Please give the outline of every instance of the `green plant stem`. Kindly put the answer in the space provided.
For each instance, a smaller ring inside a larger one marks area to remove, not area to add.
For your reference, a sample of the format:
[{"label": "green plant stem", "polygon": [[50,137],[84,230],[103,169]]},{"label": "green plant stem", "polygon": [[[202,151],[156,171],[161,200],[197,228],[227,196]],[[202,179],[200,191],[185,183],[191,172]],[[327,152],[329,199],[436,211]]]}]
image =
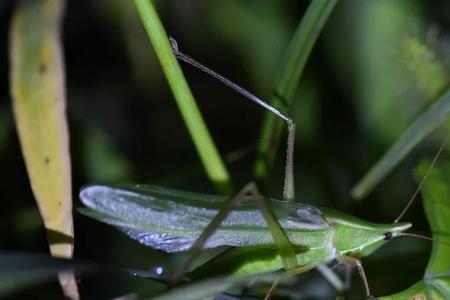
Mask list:
[{"label": "green plant stem", "polygon": [[355,200],[360,201],[395,167],[424,139],[438,128],[449,119],[450,113],[450,88],[443,95],[410,125],[410,126],[378,161],[374,165],[356,185],[352,188],[351,195]]},{"label": "green plant stem", "polygon": [[[274,93],[269,102],[284,112],[287,112],[289,106],[292,102],[298,86],[305,66],[314,45],[318,37],[338,0],[312,0],[295,33],[287,49],[279,69],[274,86]],[[283,122],[275,117],[270,113],[266,113],[262,127],[260,141],[258,146],[257,157],[254,168],[255,177],[259,180],[264,180],[268,175],[271,167],[278,147],[281,131],[284,127]]]},{"label": "green plant stem", "polygon": [[134,2],[149,38],[162,67],[174,96],[179,109],[208,176],[220,193],[227,194],[232,194],[232,184],[227,170],[217,150],[192,94],[179,65],[174,55],[166,33],[151,0],[135,0]]}]

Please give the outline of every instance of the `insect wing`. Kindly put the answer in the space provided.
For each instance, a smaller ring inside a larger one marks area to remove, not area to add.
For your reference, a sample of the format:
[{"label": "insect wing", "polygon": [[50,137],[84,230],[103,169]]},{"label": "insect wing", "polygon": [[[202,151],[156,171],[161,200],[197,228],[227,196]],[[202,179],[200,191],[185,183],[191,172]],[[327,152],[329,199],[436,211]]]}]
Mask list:
[{"label": "insect wing", "polygon": [[[176,252],[187,251],[204,229],[218,212],[227,198],[220,196],[190,193],[154,186],[143,186],[125,189],[99,185],[87,186],[80,194],[81,201],[89,208],[80,211],[85,214],[101,221],[115,226],[132,238],[150,247],[168,252]],[[273,240],[264,218],[255,205],[254,200],[247,196],[240,206],[230,212],[219,228],[206,242],[205,247],[210,248],[227,245],[232,246],[273,245]],[[299,231],[312,231],[326,229],[328,225],[321,216],[320,210],[312,206],[297,204],[271,199],[273,209],[277,218],[289,237]]]}]

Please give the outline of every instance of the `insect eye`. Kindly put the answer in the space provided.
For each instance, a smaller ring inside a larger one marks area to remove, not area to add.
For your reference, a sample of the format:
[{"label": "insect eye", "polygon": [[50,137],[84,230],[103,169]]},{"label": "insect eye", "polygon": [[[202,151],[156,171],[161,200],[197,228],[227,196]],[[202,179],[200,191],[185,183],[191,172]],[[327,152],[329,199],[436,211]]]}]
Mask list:
[{"label": "insect eye", "polygon": [[385,241],[392,239],[393,235],[392,232],[388,232],[384,233],[384,240],[387,240]]}]

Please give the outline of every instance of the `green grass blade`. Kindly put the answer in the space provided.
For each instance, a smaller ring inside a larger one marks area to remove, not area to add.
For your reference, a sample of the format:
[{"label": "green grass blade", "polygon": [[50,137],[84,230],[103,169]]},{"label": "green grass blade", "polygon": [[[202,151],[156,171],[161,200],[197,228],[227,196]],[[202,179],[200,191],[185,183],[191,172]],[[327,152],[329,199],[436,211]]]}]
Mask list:
[{"label": "green grass blade", "polygon": [[216,148],[190,90],[179,65],[173,53],[166,33],[151,0],[135,0],[134,2],[151,43],[159,60],[175,98],[176,102],[208,176],[219,192],[226,194],[232,194],[232,189],[231,180],[223,162]]},{"label": "green grass blade", "polygon": [[281,63],[281,68],[276,80],[276,92],[287,100],[289,104],[292,100],[297,89],[300,78],[313,47],[318,37],[338,0],[316,0],[311,2],[293,38]]},{"label": "green grass blade", "polygon": [[[396,294],[380,298],[386,300],[420,299],[427,300],[450,299],[450,246],[450,231],[448,226],[450,218],[450,160],[437,164],[430,174],[423,187],[422,193],[424,200],[424,206],[426,215],[432,231],[432,237],[442,243],[434,242],[431,255],[428,264],[423,280],[418,282],[409,288]],[[424,159],[417,169],[416,178],[418,182],[423,178],[431,162]]]},{"label": "green grass blade", "polygon": [[[285,111],[292,102],[302,75],[305,66],[316,41],[338,0],[313,0],[310,4],[295,33],[286,51],[275,80],[274,87],[275,92],[270,101],[273,105]],[[283,127],[283,122],[270,113],[266,113],[262,127],[260,140],[254,170],[256,178],[263,179],[267,177],[275,156],[281,131]]]},{"label": "green grass blade", "polygon": [[450,89],[445,92],[441,98],[432,105],[421,115],[414,122],[383,156],[352,189],[351,194],[354,199],[360,200],[366,196],[394,167],[398,165],[403,158],[410,152],[425,138],[439,127],[449,118],[450,110]]},{"label": "green grass blade", "polygon": [[187,300],[210,299],[215,299],[214,296],[218,293],[222,292],[234,286],[243,286],[256,283],[254,282],[271,284],[275,281],[283,281],[283,283],[289,283],[292,277],[287,273],[274,273],[270,273],[247,276],[235,277],[216,277],[198,282],[177,287],[167,292],[151,299],[156,300],[182,299]]}]

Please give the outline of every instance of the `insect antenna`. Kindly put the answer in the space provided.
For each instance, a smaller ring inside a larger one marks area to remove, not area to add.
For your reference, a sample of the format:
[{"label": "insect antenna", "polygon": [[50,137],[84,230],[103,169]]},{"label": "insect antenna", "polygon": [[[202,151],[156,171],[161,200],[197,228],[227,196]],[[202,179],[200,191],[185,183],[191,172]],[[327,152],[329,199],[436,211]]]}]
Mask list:
[{"label": "insect antenna", "polygon": [[175,39],[171,37],[169,37],[173,53],[177,58],[215,78],[238,93],[239,93],[277,116],[285,121],[286,121],[288,129],[287,150],[286,160],[285,175],[283,194],[283,198],[290,201],[294,199],[293,163],[294,144],[295,136],[295,125],[292,119],[265,101],[259,98],[237,84],[205,66],[191,57],[179,51],[178,45]]},{"label": "insect antenna", "polygon": [[447,246],[450,247],[450,243],[444,242],[440,240],[432,238],[428,236],[423,235],[414,233],[403,232],[398,234],[400,235],[398,236],[405,236],[412,237],[416,238],[430,241],[439,243]]},{"label": "insect antenna", "polygon": [[409,200],[407,204],[400,214],[395,220],[394,223],[398,223],[410,207],[416,198],[418,194],[421,190],[423,185],[428,177],[438,158],[444,149],[448,139],[448,137],[446,137],[440,147],[438,151],[434,157],[426,172],[418,186],[410,200]]}]

